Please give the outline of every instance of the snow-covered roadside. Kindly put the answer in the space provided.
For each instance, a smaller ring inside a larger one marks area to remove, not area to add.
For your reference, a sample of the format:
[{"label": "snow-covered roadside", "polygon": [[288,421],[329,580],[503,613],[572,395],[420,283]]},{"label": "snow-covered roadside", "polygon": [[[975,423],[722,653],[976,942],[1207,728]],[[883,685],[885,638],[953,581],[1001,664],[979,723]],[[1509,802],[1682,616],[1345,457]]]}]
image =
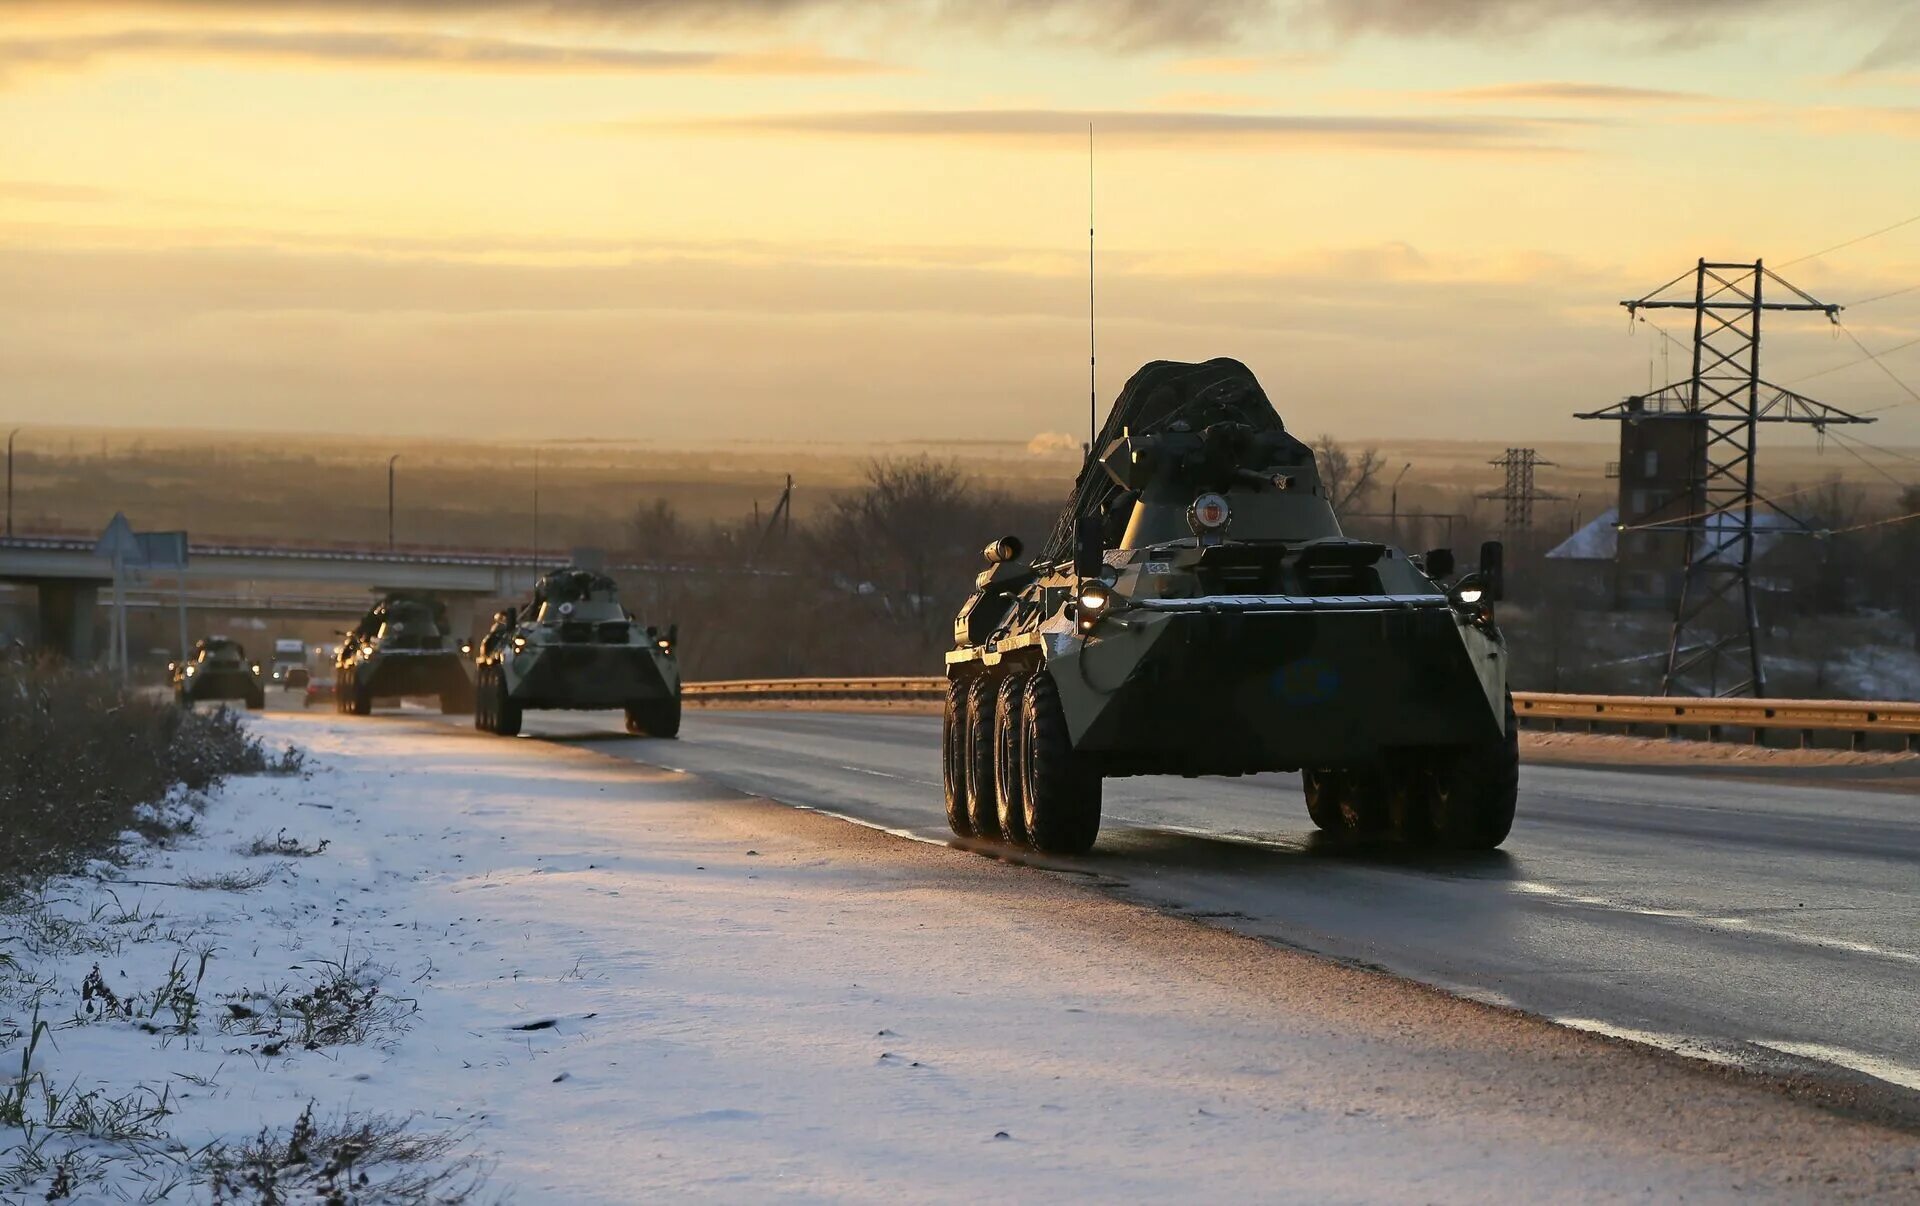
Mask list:
[{"label": "snow-covered roadside", "polygon": [[[108,905],[87,932],[122,935],[106,949],[47,957],[30,970],[53,984],[43,1018],[66,1022],[95,960],[116,996],[148,999],[184,950],[198,1008],[182,1036],[177,1012],[161,1008],[154,1031],[119,1016],[55,1030],[33,1056],[49,1084],[125,1097],[141,1085],[169,1094],[160,1128],[185,1149],[293,1128],[300,1116],[410,1120],[415,1135],[464,1138],[467,1150],[495,1161],[491,1186],[524,1201],[981,1199],[1463,1200],[1913,1192],[1920,1147],[1912,1137],[1827,1115],[1750,1085],[1129,906],[1060,878],[726,794],[690,778],[595,755],[592,742],[504,741],[421,721],[288,714],[257,719],[264,738],[310,751],[310,778],[234,780],[209,806],[197,837],[124,873],[147,884],[65,885],[70,916]],[[286,1004],[362,965],[379,1007],[356,1042],[282,1042],[306,1020]],[[274,874],[250,891],[165,886],[220,879],[244,868]],[[149,1189],[120,1161],[104,1171],[128,1197]]]}]

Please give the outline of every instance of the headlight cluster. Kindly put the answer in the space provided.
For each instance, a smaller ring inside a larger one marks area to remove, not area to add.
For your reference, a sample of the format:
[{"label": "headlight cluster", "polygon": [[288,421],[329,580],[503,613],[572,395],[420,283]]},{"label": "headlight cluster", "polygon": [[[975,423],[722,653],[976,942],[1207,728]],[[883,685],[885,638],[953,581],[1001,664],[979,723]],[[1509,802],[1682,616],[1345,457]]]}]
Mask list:
[{"label": "headlight cluster", "polygon": [[1082,582],[1076,597],[1076,619],[1078,630],[1083,633],[1090,632],[1112,607],[1113,597],[1111,589],[1104,583],[1097,580]]}]

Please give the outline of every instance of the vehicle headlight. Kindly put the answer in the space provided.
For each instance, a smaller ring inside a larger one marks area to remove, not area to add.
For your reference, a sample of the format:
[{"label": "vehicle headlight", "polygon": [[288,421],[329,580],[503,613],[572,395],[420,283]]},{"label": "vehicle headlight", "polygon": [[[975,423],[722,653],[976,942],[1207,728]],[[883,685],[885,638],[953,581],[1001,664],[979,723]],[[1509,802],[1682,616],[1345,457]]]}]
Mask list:
[{"label": "vehicle headlight", "polygon": [[253,675],[258,676],[261,672],[261,666],[257,663],[253,663],[250,668]]},{"label": "vehicle headlight", "polygon": [[1078,606],[1084,612],[1102,612],[1109,606],[1111,601],[1111,590],[1103,583],[1095,581],[1083,584],[1078,595]]},{"label": "vehicle headlight", "polygon": [[656,639],[655,644],[661,651],[670,653],[672,649],[672,642],[664,637]]},{"label": "vehicle headlight", "polygon": [[197,672],[197,668],[193,666],[187,666],[184,672],[186,677],[193,677]]},{"label": "vehicle headlight", "polygon": [[371,656],[375,653],[375,648],[371,643],[363,644],[360,648],[360,653],[364,656]]},{"label": "vehicle headlight", "polygon": [[511,643],[515,651],[524,650],[528,642],[524,636],[516,635],[512,637]]},{"label": "vehicle headlight", "polygon": [[472,647],[471,642],[463,641],[459,645],[459,652],[463,655],[469,655],[472,651]]}]

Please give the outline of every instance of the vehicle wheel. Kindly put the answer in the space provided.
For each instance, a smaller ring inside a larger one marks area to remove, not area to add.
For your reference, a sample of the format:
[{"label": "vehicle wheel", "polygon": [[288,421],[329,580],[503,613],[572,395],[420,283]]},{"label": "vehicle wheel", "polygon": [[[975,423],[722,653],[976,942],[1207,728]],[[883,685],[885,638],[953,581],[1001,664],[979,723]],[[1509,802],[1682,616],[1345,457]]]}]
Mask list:
[{"label": "vehicle wheel", "polygon": [[1023,751],[1025,693],[1032,676],[1024,672],[1013,672],[1002,679],[995,708],[995,733],[994,774],[996,813],[1000,832],[1005,840],[1016,845],[1028,845],[1029,839],[1025,822],[1022,767],[1024,762]]},{"label": "vehicle wheel", "polygon": [[491,673],[487,667],[480,667],[476,673],[476,689],[474,693],[474,727],[478,730],[484,732],[490,731],[490,713],[492,697]]},{"label": "vehicle wheel", "polygon": [[1329,833],[1357,836],[1371,835],[1383,830],[1387,826],[1390,786],[1379,768],[1361,769],[1307,769],[1302,771],[1303,789],[1310,817],[1318,828]]},{"label": "vehicle wheel", "polygon": [[191,710],[192,706],[192,700],[188,693],[183,690],[176,689],[175,694],[175,701],[177,706],[184,710]]},{"label": "vehicle wheel", "polygon": [[1032,848],[1050,854],[1081,854],[1092,848],[1100,825],[1102,781],[1099,772],[1086,757],[1073,749],[1057,688],[1049,671],[1038,671],[1028,683],[1023,711],[1025,767],[1023,801],[1027,834]]},{"label": "vehicle wheel", "polygon": [[972,822],[967,803],[966,778],[968,680],[950,680],[943,710],[943,737],[942,756],[947,820],[952,833],[967,838],[973,835]]},{"label": "vehicle wheel", "polygon": [[997,699],[1001,683],[998,676],[982,675],[971,684],[966,697],[965,796],[973,833],[982,838],[994,839],[1001,836],[998,812],[995,768]]},{"label": "vehicle wheel", "polygon": [[373,701],[371,692],[356,683],[350,685],[349,692],[349,711],[352,715],[361,716],[371,715]]},{"label": "vehicle wheel", "polygon": [[1518,779],[1518,729],[1510,693],[1505,701],[1505,734],[1438,759],[1432,774],[1431,825],[1433,841],[1446,848],[1460,850],[1490,850],[1499,846],[1510,833],[1516,810]]},{"label": "vehicle wheel", "polygon": [[266,702],[265,692],[263,688],[257,688],[247,694],[244,701],[247,710],[264,710]]},{"label": "vehicle wheel", "polygon": [[667,739],[676,738],[680,728],[682,712],[681,700],[677,695],[667,700],[644,702],[627,706],[625,710],[627,731],[632,734]]},{"label": "vehicle wheel", "polygon": [[523,721],[523,709],[510,695],[503,672],[497,672],[494,677],[492,712],[494,724],[492,731],[502,736],[515,737],[521,732]]}]

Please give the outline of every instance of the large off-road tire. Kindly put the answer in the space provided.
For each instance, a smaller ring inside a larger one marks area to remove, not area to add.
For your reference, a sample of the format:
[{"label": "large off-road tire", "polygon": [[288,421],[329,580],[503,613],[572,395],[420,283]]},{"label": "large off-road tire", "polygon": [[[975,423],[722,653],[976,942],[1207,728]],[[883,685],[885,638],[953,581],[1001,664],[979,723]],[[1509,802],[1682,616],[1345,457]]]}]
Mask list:
[{"label": "large off-road tire", "polygon": [[245,707],[249,710],[263,710],[266,705],[266,698],[264,688],[256,687],[247,692],[244,698]]},{"label": "large off-road tire", "polygon": [[1023,806],[1029,843],[1034,849],[1051,854],[1081,854],[1093,847],[1100,825],[1102,782],[1097,766],[1073,748],[1058,690],[1050,672],[1041,669],[1027,684],[1024,709],[1024,761]]},{"label": "large off-road tire", "polygon": [[972,830],[977,837],[993,839],[1001,836],[995,780],[996,727],[997,701],[1000,684],[998,677],[983,675],[971,684],[966,699],[966,743],[965,794]]},{"label": "large off-road tire", "polygon": [[369,716],[373,707],[373,697],[371,691],[354,680],[348,684],[348,710],[353,716]]},{"label": "large off-road tire", "polygon": [[174,695],[176,705],[183,710],[192,710],[193,702],[191,695],[183,689],[176,688]]},{"label": "large off-road tire", "polygon": [[523,709],[517,701],[513,700],[508,689],[504,672],[497,670],[493,677],[494,688],[491,710],[494,734],[510,737],[518,736],[521,731],[524,717]]},{"label": "large off-road tire", "polygon": [[492,674],[489,668],[482,666],[476,672],[473,710],[474,716],[474,726],[478,731],[487,732],[492,731]]},{"label": "large off-road tire", "polygon": [[628,705],[625,710],[626,730],[632,734],[667,739],[676,738],[681,726],[682,708],[680,699],[677,695],[669,699],[648,701]]},{"label": "large off-road tire", "polygon": [[1430,839],[1437,845],[1454,850],[1490,850],[1499,846],[1509,834],[1515,817],[1518,781],[1518,729],[1510,692],[1505,701],[1505,734],[1439,757],[1432,768],[1429,798]]},{"label": "large off-road tire", "polygon": [[1303,790],[1310,817],[1321,830],[1342,836],[1371,836],[1387,828],[1390,786],[1383,771],[1376,766],[1362,769],[1307,769],[1302,771]]},{"label": "large off-road tire", "polygon": [[994,777],[996,812],[1000,835],[1007,841],[1016,845],[1029,845],[1024,808],[1024,759],[1025,695],[1032,675],[1023,671],[1014,671],[1001,679],[995,707]]},{"label": "large off-road tire", "polygon": [[943,712],[942,751],[943,773],[947,821],[952,832],[961,837],[973,837],[972,822],[967,801],[966,777],[967,757],[967,702],[970,680],[958,679],[949,681]]}]

